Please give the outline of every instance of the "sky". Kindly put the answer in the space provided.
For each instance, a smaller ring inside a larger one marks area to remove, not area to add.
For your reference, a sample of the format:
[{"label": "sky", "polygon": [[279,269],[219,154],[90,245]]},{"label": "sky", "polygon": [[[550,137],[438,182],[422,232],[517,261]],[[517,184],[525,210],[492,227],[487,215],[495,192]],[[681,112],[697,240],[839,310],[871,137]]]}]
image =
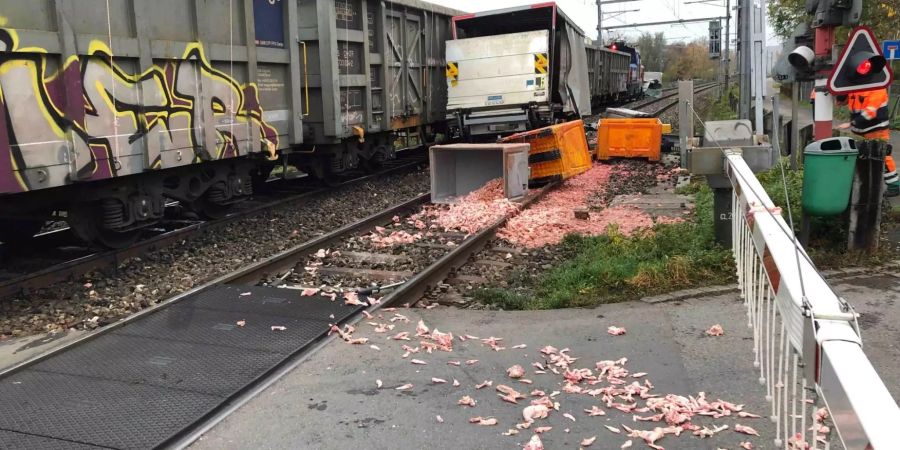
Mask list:
[{"label": "sky", "polygon": [[[713,17],[725,17],[725,0],[710,0],[705,3],[684,4],[692,0],[637,0],[626,2],[604,5],[604,26],[608,26],[685,19]],[[636,38],[642,32],[664,32],[668,42],[689,41],[708,36],[708,21],[695,23],[618,29],[604,32],[604,42],[608,41],[611,33],[618,33],[630,40]],[[596,38],[597,13],[595,0],[555,0],[561,9],[583,29],[588,37]],[[475,12],[536,3],[542,0],[428,0],[435,3],[469,12]],[[775,45],[778,41],[771,29],[767,34],[769,45]],[[732,12],[732,49],[735,35],[736,13]],[[732,9],[738,0],[731,0]]]}]

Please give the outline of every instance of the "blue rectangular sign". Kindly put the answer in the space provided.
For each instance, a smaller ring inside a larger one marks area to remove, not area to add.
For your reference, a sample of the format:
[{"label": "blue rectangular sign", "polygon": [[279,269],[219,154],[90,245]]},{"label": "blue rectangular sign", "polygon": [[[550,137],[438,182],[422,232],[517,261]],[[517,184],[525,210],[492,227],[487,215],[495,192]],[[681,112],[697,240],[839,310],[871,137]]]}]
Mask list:
[{"label": "blue rectangular sign", "polygon": [[285,48],[284,25],[284,7],[281,0],[254,0],[255,43],[259,47]]},{"label": "blue rectangular sign", "polygon": [[882,48],[884,57],[888,60],[900,60],[900,40],[886,40],[882,42]]}]

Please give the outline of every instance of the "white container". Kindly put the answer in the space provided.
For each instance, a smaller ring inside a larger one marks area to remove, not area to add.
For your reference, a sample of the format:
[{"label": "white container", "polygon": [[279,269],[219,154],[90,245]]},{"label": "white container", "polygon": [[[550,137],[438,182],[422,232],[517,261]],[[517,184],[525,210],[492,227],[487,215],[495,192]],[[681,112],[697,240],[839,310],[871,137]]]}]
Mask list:
[{"label": "white container", "polygon": [[451,203],[456,199],[476,190],[491,180],[502,177],[506,198],[513,199],[524,197],[527,192],[530,170],[528,164],[530,144],[513,143],[515,144],[456,144],[432,146],[429,150],[431,178],[431,203]]}]

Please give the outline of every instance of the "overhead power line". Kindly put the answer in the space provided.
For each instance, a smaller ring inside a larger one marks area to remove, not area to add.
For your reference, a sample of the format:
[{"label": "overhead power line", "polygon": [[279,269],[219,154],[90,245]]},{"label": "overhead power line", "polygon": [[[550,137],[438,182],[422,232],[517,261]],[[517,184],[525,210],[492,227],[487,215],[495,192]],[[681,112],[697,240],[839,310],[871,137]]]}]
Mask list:
[{"label": "overhead power line", "polygon": [[694,23],[725,19],[725,17],[706,17],[708,18],[686,19],[680,19],[668,21],[628,24],[609,26],[604,26],[603,29],[612,29],[627,28],[647,26]]}]

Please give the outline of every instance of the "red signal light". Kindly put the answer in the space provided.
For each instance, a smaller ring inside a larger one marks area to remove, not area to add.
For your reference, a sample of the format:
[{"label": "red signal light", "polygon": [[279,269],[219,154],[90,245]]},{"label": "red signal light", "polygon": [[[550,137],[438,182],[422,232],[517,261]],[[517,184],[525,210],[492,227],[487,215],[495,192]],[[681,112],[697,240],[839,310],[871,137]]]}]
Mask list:
[{"label": "red signal light", "polygon": [[867,75],[872,69],[872,63],[868,58],[861,63],[857,66],[856,71],[859,75]]},{"label": "red signal light", "polygon": [[617,51],[617,47],[616,44],[612,44],[610,47],[610,49],[615,51],[616,49]]}]

